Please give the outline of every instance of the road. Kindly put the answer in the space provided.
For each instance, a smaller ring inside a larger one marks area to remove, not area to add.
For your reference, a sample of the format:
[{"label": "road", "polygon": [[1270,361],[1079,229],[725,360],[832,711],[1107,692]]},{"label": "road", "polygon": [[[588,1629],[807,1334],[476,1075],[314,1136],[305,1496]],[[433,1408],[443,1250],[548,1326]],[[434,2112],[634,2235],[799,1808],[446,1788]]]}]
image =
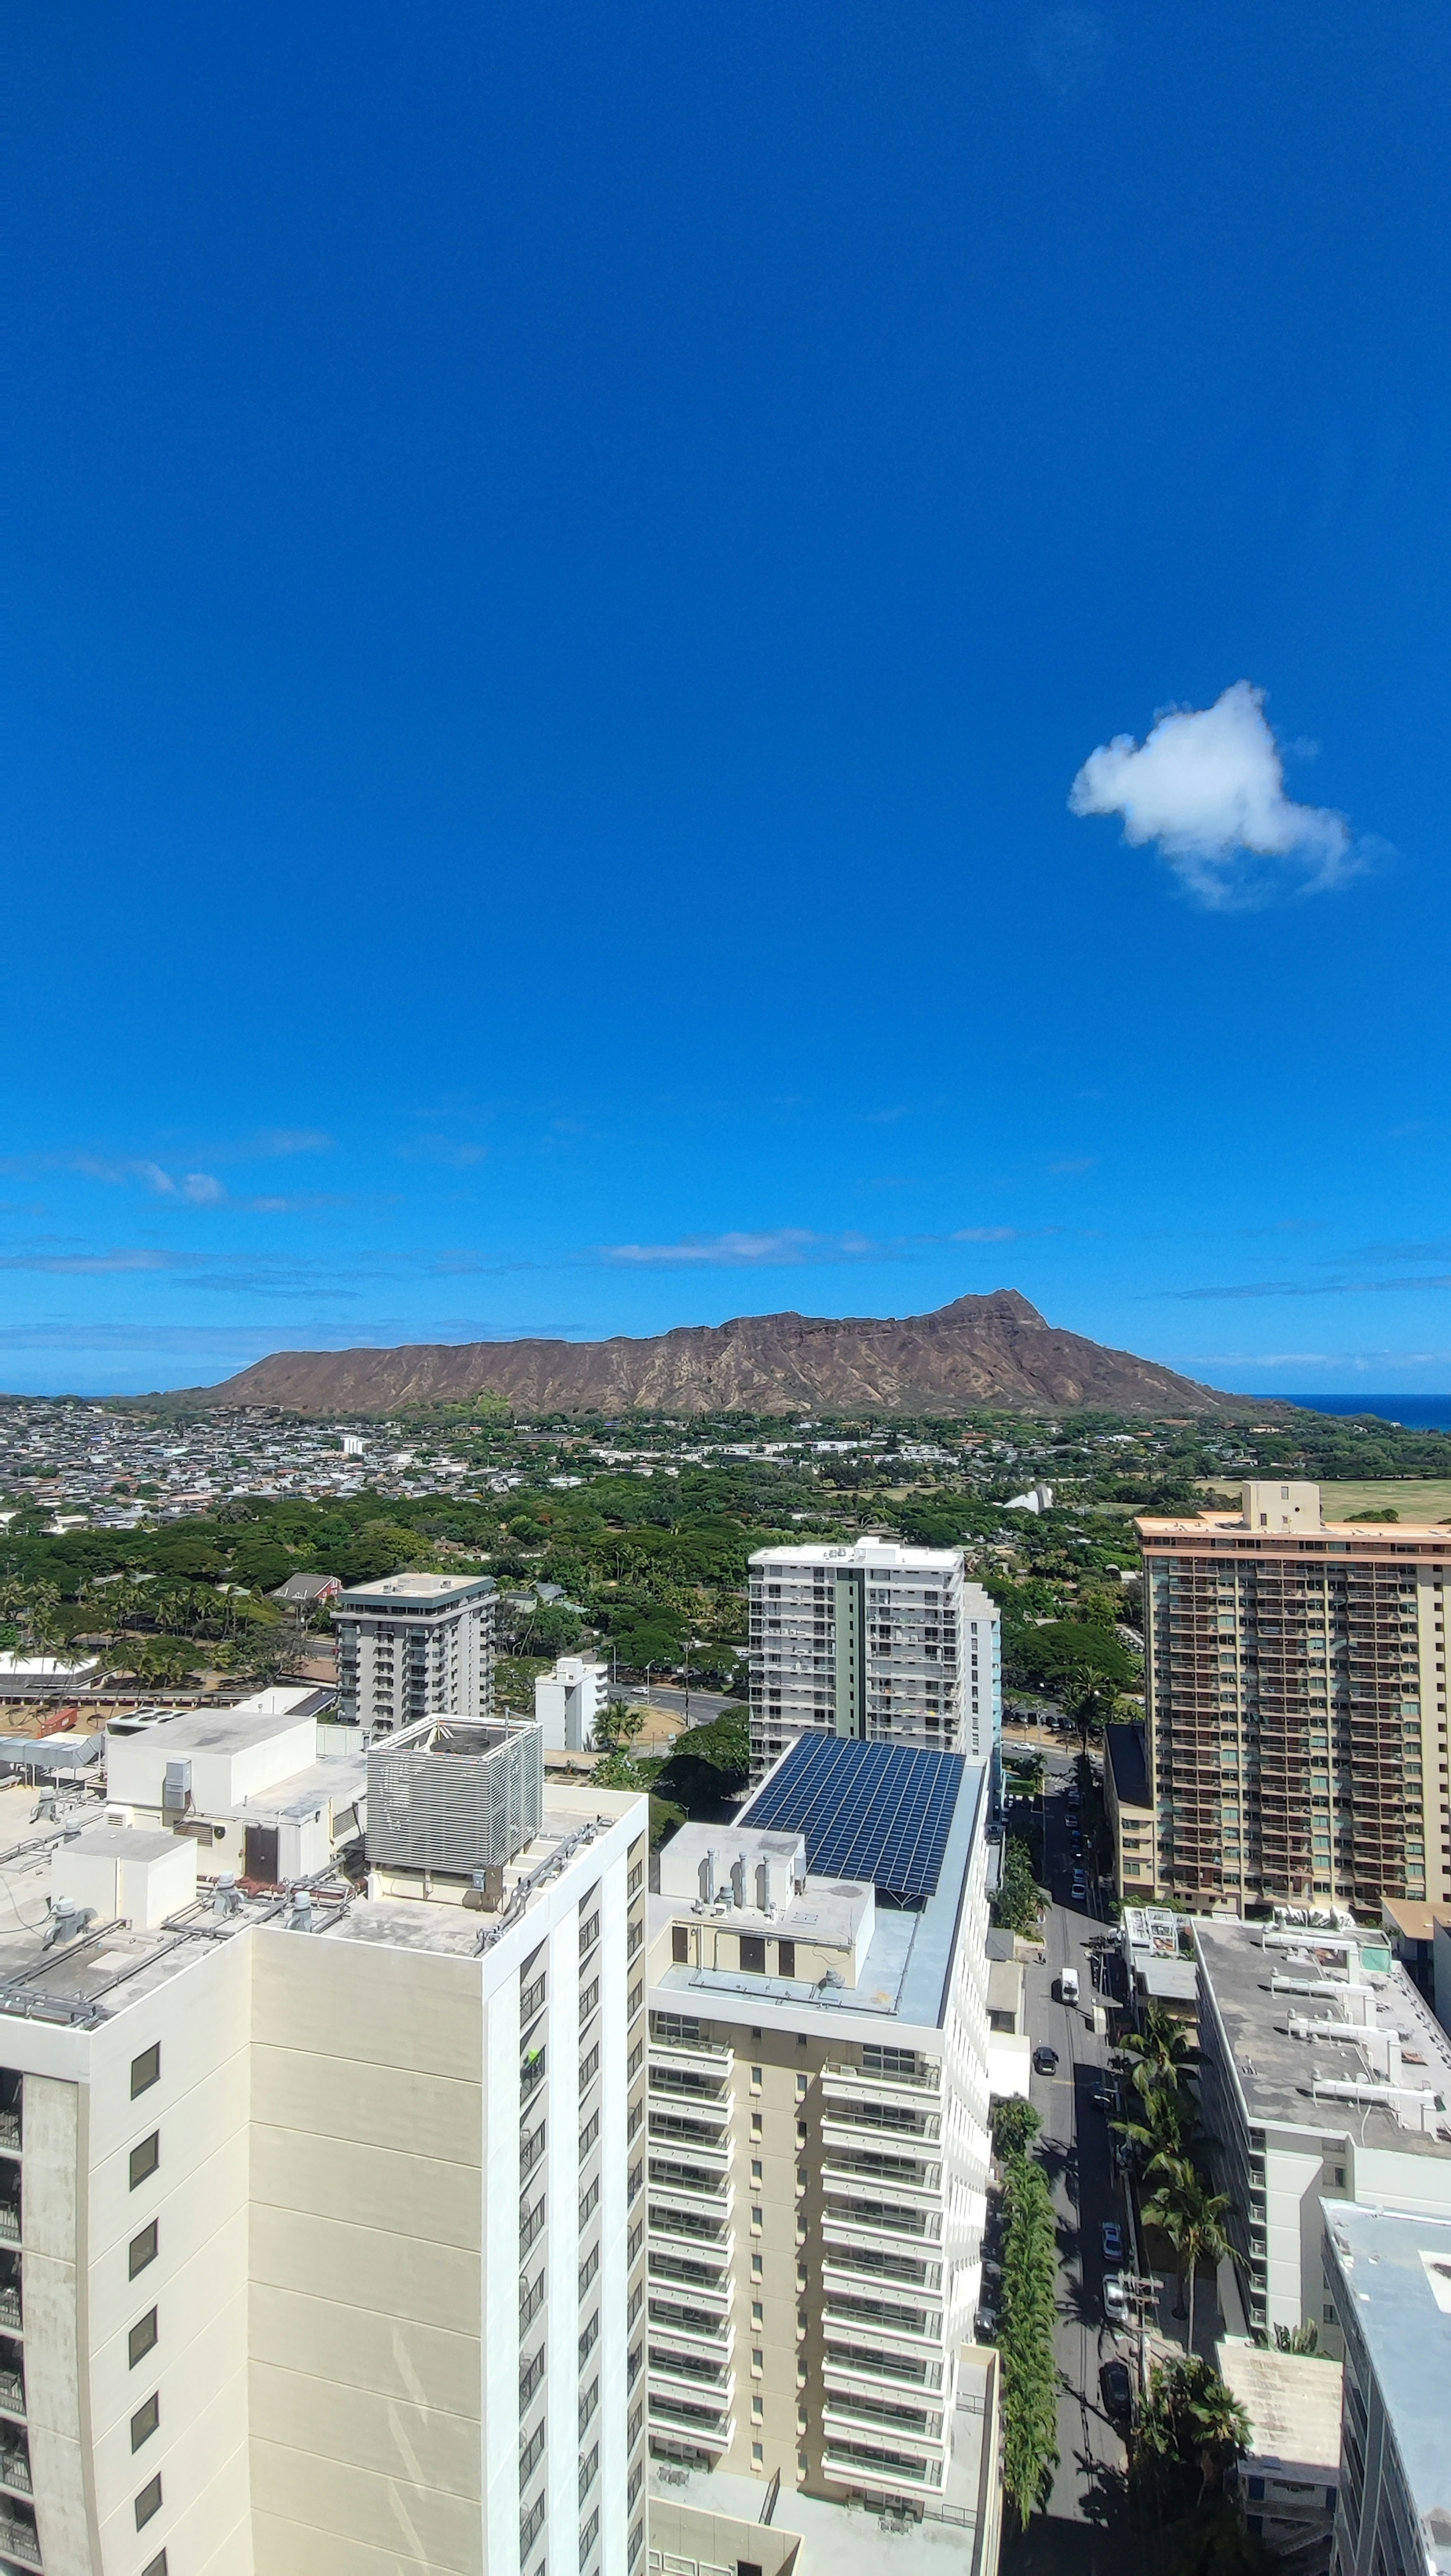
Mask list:
[{"label": "road", "polygon": [[[687,1714],[687,1696],[682,1688],[653,1683],[649,1686],[621,1681],[614,1687],[612,1695],[630,1703],[654,1706],[683,1715]],[[724,1709],[743,1705],[738,1698],[693,1687],[688,1696],[688,1715],[692,1725],[703,1725],[718,1717]]]},{"label": "road", "polygon": [[[1045,1829],[1046,1881],[1053,1894],[1044,1918],[1044,1964],[1027,1970],[1027,2024],[1035,2049],[1047,2042],[1060,2053],[1056,2073],[1031,2075],[1031,2098],[1042,2116],[1044,2157],[1059,2218],[1060,2288],[1056,2352],[1063,2385],[1059,2413],[1059,2460],[1047,2509],[1004,2549],[1009,2576],[1133,2576],[1139,2555],[1136,2538],[1124,2529],[1124,2444],[1104,2410],[1100,2388],[1101,2365],[1116,2357],[1133,2363],[1132,2342],[1110,2330],[1103,2316],[1101,2223],[1110,2219],[1125,2227],[1124,2196],[1114,2175],[1110,2114],[1094,2106],[1093,2095],[1106,2081],[1113,2036],[1096,2037],[1084,2016],[1095,1995],[1093,1956],[1085,1944],[1103,1932],[1092,1871],[1087,1902],[1068,1902],[1074,1864],[1067,1790],[1075,1768],[1072,1754],[1044,1747],[1048,1776],[1040,1806]],[[1067,2008],[1056,1997],[1057,1982],[1067,1965],[1078,1970],[1081,2004]]]}]

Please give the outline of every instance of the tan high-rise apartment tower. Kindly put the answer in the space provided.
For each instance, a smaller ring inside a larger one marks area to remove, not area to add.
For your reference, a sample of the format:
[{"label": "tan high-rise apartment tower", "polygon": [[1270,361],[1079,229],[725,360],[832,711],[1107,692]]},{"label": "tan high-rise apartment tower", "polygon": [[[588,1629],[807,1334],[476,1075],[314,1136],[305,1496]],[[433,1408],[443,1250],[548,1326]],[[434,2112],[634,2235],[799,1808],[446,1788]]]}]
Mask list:
[{"label": "tan high-rise apartment tower", "polygon": [[1383,1897],[1438,1901],[1451,1894],[1451,1798],[1448,1794],[1446,1595],[1451,1569],[1451,1528],[1409,1523],[1323,1523],[1318,1486],[1292,1480],[1246,1482],[1240,1512],[1138,1521],[1145,1563],[1146,1711],[1156,1829],[1155,1890],[1206,1907],[1280,1901],[1378,1906]]}]

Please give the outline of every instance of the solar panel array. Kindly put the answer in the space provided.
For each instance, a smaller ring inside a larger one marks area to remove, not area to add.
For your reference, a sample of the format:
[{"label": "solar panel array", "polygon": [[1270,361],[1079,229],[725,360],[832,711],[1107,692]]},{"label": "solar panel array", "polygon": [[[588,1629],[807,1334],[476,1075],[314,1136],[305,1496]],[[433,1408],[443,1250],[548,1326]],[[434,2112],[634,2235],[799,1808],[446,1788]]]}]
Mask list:
[{"label": "solar panel array", "polygon": [[936,1890],[964,1767],[962,1757],[950,1753],[810,1733],[801,1737],[740,1819],[753,1829],[805,1833],[808,1869],[825,1875],[871,1882],[880,1892],[900,1898],[925,1897]]}]

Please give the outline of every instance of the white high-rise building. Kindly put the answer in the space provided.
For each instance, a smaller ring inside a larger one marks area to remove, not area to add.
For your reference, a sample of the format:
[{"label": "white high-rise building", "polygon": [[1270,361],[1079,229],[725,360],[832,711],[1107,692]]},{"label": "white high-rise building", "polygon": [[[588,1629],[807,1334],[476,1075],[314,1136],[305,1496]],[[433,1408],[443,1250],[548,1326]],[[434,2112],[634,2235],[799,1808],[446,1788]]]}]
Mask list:
[{"label": "white high-rise building", "polygon": [[494,1584],[491,1577],[455,1577],[424,1573],[400,1573],[346,1589],[334,1604],[332,1615],[338,1631],[339,1717],[381,1733],[412,1724],[426,1715],[445,1714],[484,1719],[492,1713]]},{"label": "white high-rise building", "polygon": [[860,1740],[920,1743],[997,1767],[1001,1738],[1000,1614],[987,1592],[967,1580],[962,1550],[921,1548],[869,1536],[849,1546],[783,1546],[757,1551],[749,1561],[752,1765],[759,1775],[801,1731],[812,1727]]},{"label": "white high-rise building", "polygon": [[0,1789],[0,2099],[0,2565],[67,2576],[542,2576],[644,2576],[644,2176],[646,1811],[636,1796],[543,1784],[539,1729],[440,1719],[372,1748],[367,1885],[332,1874],[262,1897],[197,1875],[204,1848],[193,1834],[102,1824],[27,1833],[30,1792]]},{"label": "white high-rise building", "polygon": [[[974,2346],[988,2162],[987,1772],[956,1756],[806,1735],[776,1765],[737,1823],[686,1825],[664,1847],[650,1913],[650,2050],[648,2168],[649,2445],[664,2490],[652,2508],[652,2545],[698,2556],[707,2516],[756,2525],[768,2481],[780,2479],[774,2528],[803,2534],[812,2566],[828,2567],[842,2506],[952,2520],[963,2566],[996,2563],[973,2546],[995,2529],[995,2356]],[[751,2557],[746,2542],[706,2554]]]}]

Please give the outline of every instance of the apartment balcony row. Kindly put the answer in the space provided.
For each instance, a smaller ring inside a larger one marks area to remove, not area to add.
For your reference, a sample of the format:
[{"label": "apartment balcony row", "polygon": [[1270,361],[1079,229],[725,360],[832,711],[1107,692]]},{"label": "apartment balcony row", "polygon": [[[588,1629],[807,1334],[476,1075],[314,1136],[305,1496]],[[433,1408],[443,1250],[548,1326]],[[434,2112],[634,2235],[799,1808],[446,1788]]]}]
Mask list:
[{"label": "apartment balcony row", "polygon": [[906,2352],[939,2342],[942,2330],[941,2305],[909,2288],[893,2288],[879,2283],[875,2287],[856,2273],[846,2271],[826,2257],[821,2274],[824,2324],[829,2328],[835,2325],[844,2338],[880,2340]]},{"label": "apartment balcony row", "polygon": [[820,2132],[823,2148],[857,2151],[867,2139],[887,2145],[900,2141],[909,2150],[915,2140],[936,2144],[941,2140],[941,2117],[936,2111],[860,2101],[851,2107],[834,2101],[830,2110],[823,2113]]},{"label": "apartment balcony row", "polygon": [[696,2070],[720,2081],[733,2062],[735,2053],[729,2045],[712,2041],[705,2036],[676,2035],[652,2029],[649,2041],[649,2061],[652,2084],[657,2070],[665,2072],[675,2068]]},{"label": "apartment balcony row", "polygon": [[671,2346],[712,2356],[718,2362],[728,2361],[734,2350],[736,2328],[728,2305],[716,2312],[706,2306],[697,2308],[655,2295],[653,2286],[646,2310],[652,2335],[664,2338]]},{"label": "apartment balcony row", "polygon": [[908,2208],[878,2200],[855,2203],[832,2194],[827,2196],[823,2214],[823,2240],[830,2245],[849,2246],[859,2243],[869,2247],[896,2242],[909,2246],[939,2245],[942,2233],[941,2211]]},{"label": "apartment balcony row", "polygon": [[895,2206],[924,2211],[942,2206],[942,2165],[852,2156],[833,2153],[822,2159],[823,2186],[839,2198],[877,2200],[886,2192]]},{"label": "apartment balcony row", "polygon": [[699,2248],[713,2259],[728,2265],[734,2256],[735,2232],[725,2221],[706,2209],[655,2201],[652,2195],[648,2216],[648,2231],[653,2253],[655,2247]]},{"label": "apartment balcony row", "polygon": [[[719,2247],[692,2242],[688,2250],[681,2240],[662,2241],[653,2228],[647,2271],[652,2291],[659,2287],[692,2306],[728,2317],[734,2292],[725,2254]],[[733,2238],[725,2239],[726,2247],[733,2246]]]},{"label": "apartment balcony row", "polygon": [[859,2065],[826,2066],[820,2078],[824,2100],[851,2104],[863,2102],[919,2101],[923,2095],[941,2093],[941,2068],[936,2061],[925,2060],[893,2072]]},{"label": "apartment balcony row", "polygon": [[883,2349],[877,2350],[855,2342],[845,2345],[828,2341],[822,2363],[823,2385],[847,2395],[880,2393],[884,2385],[908,2391],[941,2392],[945,2367],[940,2355],[923,2351]]},{"label": "apartment balcony row", "polygon": [[668,2162],[688,2165],[723,2182],[733,2161],[734,2143],[729,2127],[721,2124],[711,2128],[691,2115],[688,2119],[678,2114],[662,2114],[652,2107],[647,2131],[652,2145],[651,2176],[656,2179],[655,2149]]},{"label": "apartment balcony row", "polygon": [[706,2404],[651,2389],[649,2397],[649,2423],[651,2430],[692,2442],[705,2450],[722,2453],[729,2450],[735,2438],[735,2422],[732,2414]]},{"label": "apartment balcony row", "polygon": [[647,2172],[652,2200],[664,2206],[680,2206],[689,2209],[706,2207],[717,2220],[727,2220],[734,2206],[734,2186],[726,2172],[724,2160],[717,2160],[717,2169],[651,2154]]},{"label": "apartment balcony row", "polygon": [[866,2487],[884,2499],[917,2492],[927,2497],[942,2489],[946,2465],[942,2457],[914,2454],[863,2438],[861,2428],[854,2426],[845,2432],[831,2431],[823,2447],[828,2476],[853,2488]]},{"label": "apartment balcony row", "polygon": [[675,2064],[663,2066],[652,2060],[648,2082],[652,2101],[714,2121],[728,2120],[733,2107],[728,2073],[720,2071],[711,2076],[705,2076]]}]

